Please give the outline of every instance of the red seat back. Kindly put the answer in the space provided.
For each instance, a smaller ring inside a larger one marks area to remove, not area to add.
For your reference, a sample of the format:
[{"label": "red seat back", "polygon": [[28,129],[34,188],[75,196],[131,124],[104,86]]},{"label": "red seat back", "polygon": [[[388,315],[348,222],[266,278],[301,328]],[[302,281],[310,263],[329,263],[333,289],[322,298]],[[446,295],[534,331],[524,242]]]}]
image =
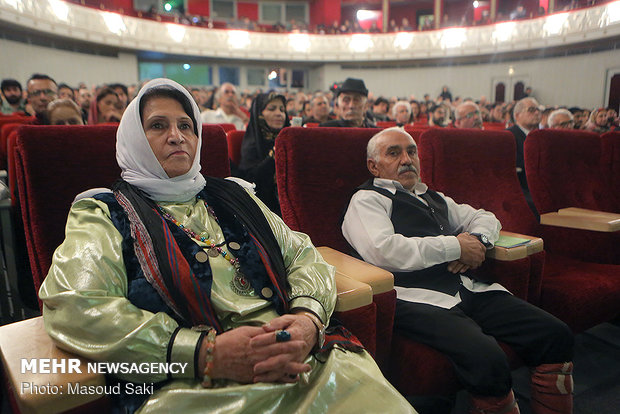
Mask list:
[{"label": "red seat back", "polygon": [[482,131],[470,129],[456,129],[432,128],[422,134],[418,141],[422,179],[432,189],[443,192],[459,203],[464,203],[493,212],[500,221],[504,230],[536,235],[537,222],[524,197],[515,171],[516,155],[514,135],[506,131]]},{"label": "red seat back", "polygon": [[377,121],[376,123],[377,127],[381,128],[385,128],[394,127],[397,125],[395,121]]},{"label": "red seat back", "polygon": [[319,123],[315,123],[309,122],[304,125],[304,126],[309,128],[318,127],[319,125]]},{"label": "red seat back", "polygon": [[610,198],[611,196],[611,208],[613,212],[620,213],[620,131],[614,131],[603,134],[601,137],[602,158],[601,165],[603,177],[606,178],[605,182],[607,186],[607,193]]},{"label": "red seat back", "polygon": [[[8,138],[12,131],[16,130],[19,126],[29,123],[27,122],[13,122],[1,124],[0,132],[0,169],[8,169]],[[23,116],[19,118],[24,118]]]},{"label": "red seat back", "polygon": [[238,166],[241,161],[241,153],[242,143],[245,131],[233,130],[235,131],[228,131],[226,135],[228,148],[228,153],[231,160]]},{"label": "red seat back", "polygon": [[482,125],[485,131],[486,130],[505,130],[506,128],[505,124],[500,122],[483,122]]},{"label": "red seat back", "polygon": [[598,134],[584,131],[549,129],[533,131],[529,134],[524,145],[525,168],[528,182],[528,186],[537,209],[541,213],[553,212],[566,207],[575,207],[607,211],[611,208],[601,169],[601,139]]},{"label": "red seat back", "polygon": [[220,126],[225,132],[232,131],[236,130],[236,126],[234,124],[230,123],[220,123],[218,124],[213,124]]},{"label": "red seat back", "polygon": [[[24,126],[18,130],[15,147],[15,165],[20,204],[28,251],[36,290],[38,290],[50,267],[53,252],[64,238],[64,229],[69,208],[75,196],[85,190],[98,187],[110,187],[120,176],[120,170],[116,161],[116,126],[112,125],[98,126]],[[230,175],[225,135],[220,126],[206,125],[203,129],[203,142],[201,154],[202,173],[222,177]]]},{"label": "red seat back", "polygon": [[366,146],[369,139],[380,130],[365,128],[286,128],[280,132],[276,142],[276,173],[279,197],[283,220],[293,229],[302,231],[308,234],[316,246],[328,246],[347,253],[349,248],[341,233],[339,220],[355,188],[371,177],[366,166]]}]

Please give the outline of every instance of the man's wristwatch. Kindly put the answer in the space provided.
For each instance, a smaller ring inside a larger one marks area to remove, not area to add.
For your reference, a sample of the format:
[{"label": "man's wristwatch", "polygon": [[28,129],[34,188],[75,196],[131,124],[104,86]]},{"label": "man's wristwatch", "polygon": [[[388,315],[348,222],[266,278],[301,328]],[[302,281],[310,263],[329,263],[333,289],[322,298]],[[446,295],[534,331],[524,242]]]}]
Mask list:
[{"label": "man's wristwatch", "polygon": [[470,235],[476,237],[487,249],[493,247],[493,244],[489,241],[488,237],[484,234],[478,233],[470,233]]}]

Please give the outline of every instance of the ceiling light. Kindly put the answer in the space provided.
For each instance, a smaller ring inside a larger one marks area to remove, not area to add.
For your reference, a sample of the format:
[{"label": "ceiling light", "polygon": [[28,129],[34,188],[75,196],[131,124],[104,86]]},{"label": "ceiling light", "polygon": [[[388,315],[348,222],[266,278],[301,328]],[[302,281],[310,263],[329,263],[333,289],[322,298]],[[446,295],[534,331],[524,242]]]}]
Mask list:
[{"label": "ceiling light", "polygon": [[442,32],[441,39],[441,45],[443,49],[450,48],[457,48],[461,46],[465,42],[466,38],[466,28],[454,28],[452,29],[447,29]]},{"label": "ceiling light", "polygon": [[492,34],[492,38],[494,42],[505,42],[511,39],[515,28],[516,24],[515,22],[503,22],[495,25],[495,29]]},{"label": "ceiling light", "polygon": [[67,4],[62,1],[58,0],[49,0],[49,3],[52,9],[52,11],[57,18],[61,20],[66,22],[68,18],[69,9],[67,5]]},{"label": "ceiling light", "polygon": [[247,48],[250,44],[250,36],[249,32],[240,30],[229,30],[228,33],[228,42],[229,46],[236,49],[240,49]]},{"label": "ceiling light", "polygon": [[293,49],[298,52],[307,52],[311,45],[310,38],[308,34],[298,33],[290,33],[289,36],[289,46]]},{"label": "ceiling light", "polygon": [[349,45],[350,49],[356,52],[364,52],[373,46],[373,42],[370,36],[366,34],[353,34],[350,41]]},{"label": "ceiling light", "polygon": [[167,24],[167,30],[169,35],[174,41],[178,43],[182,42],[185,36],[186,31],[185,27],[175,24]]},{"label": "ceiling light", "polygon": [[556,35],[560,34],[564,29],[567,23],[568,13],[562,13],[551,15],[547,17],[543,27],[543,31],[547,36]]},{"label": "ceiling light", "polygon": [[127,30],[122,18],[119,14],[106,12],[101,12],[105,23],[109,30],[113,33],[119,35]]},{"label": "ceiling light", "polygon": [[408,48],[411,44],[413,40],[413,33],[409,32],[400,32],[396,34],[394,41],[394,46],[395,48],[399,48],[404,50]]}]

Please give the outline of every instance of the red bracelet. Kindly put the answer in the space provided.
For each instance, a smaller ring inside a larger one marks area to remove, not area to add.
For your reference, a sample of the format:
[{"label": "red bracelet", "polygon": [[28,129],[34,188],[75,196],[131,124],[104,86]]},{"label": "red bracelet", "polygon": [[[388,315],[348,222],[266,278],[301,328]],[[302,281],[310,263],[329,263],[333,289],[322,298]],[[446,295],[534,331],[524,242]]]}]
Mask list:
[{"label": "red bracelet", "polygon": [[201,385],[205,388],[210,388],[212,385],[211,372],[213,368],[214,362],[214,354],[216,335],[216,330],[212,328],[208,332],[206,339],[207,342],[206,347],[205,367],[203,373],[203,379]]}]

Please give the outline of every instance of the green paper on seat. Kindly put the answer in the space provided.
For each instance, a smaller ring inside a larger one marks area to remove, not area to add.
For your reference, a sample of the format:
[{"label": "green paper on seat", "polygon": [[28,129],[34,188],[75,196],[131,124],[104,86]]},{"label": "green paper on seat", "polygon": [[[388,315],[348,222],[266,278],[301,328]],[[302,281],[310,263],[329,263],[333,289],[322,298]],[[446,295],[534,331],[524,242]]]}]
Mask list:
[{"label": "green paper on seat", "polygon": [[497,246],[506,248],[510,248],[526,244],[530,242],[530,239],[526,239],[522,238],[506,236],[504,235],[500,235],[499,239],[496,241],[494,245]]}]

